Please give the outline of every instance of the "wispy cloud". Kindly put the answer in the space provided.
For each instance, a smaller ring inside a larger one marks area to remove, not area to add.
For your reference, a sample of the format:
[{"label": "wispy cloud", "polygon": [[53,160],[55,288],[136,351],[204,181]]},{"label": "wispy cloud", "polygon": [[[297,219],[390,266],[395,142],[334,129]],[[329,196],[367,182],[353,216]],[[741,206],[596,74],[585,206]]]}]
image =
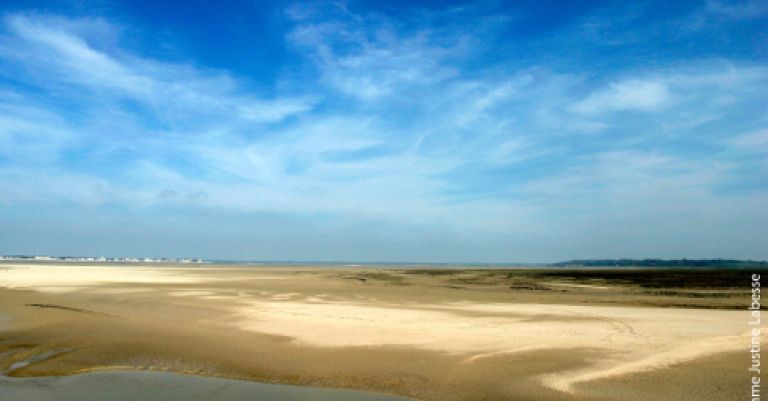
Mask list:
[{"label": "wispy cloud", "polygon": [[[442,260],[440,249],[451,246],[453,258],[496,260],[551,259],[572,256],[654,256],[654,245],[666,256],[697,255],[697,241],[706,241],[713,257],[736,254],[734,237],[717,246],[718,234],[702,231],[731,223],[752,234],[765,222],[755,207],[766,206],[765,186],[750,185],[742,169],[759,161],[768,122],[763,114],[768,67],[758,61],[717,58],[688,59],[656,65],[636,64],[619,72],[582,65],[549,64],[546,57],[516,58],[476,44],[485,42],[505,46],[504,25],[519,23],[502,15],[465,16],[496,21],[495,29],[451,23],[437,27],[435,20],[448,18],[437,11],[406,29],[392,17],[329,4],[298,4],[282,14],[289,26],[283,37],[296,64],[270,85],[254,85],[245,71],[232,71],[158,59],[121,43],[122,28],[103,18],[74,19],[38,14],[7,14],[0,39],[0,183],[0,204],[10,207],[82,207],[108,214],[110,209],[148,221],[159,214],[195,220],[197,215],[220,214],[244,226],[231,231],[241,236],[254,218],[287,239],[299,220],[314,224],[305,242],[352,244],[344,229],[389,244],[382,249],[425,260]],[[315,248],[318,259],[342,254]],[[756,255],[758,246],[749,239],[746,255]],[[663,241],[679,244],[680,252],[658,245]],[[626,228],[627,240],[616,239],[618,226]],[[572,38],[553,37],[552,43],[572,43]],[[420,257],[415,244],[430,246]],[[370,243],[368,255],[381,255]],[[240,250],[239,257],[259,257]]]},{"label": "wispy cloud", "polygon": [[754,0],[734,2],[728,2],[711,0],[706,2],[704,9],[704,12],[711,15],[715,15],[737,20],[759,18],[768,15],[768,6],[765,2]]},{"label": "wispy cloud", "polygon": [[764,152],[768,151],[768,129],[761,129],[761,130],[740,135],[733,138],[730,142],[732,144],[738,148],[747,151],[760,152],[760,151]]},{"label": "wispy cloud", "polygon": [[661,82],[637,80],[629,80],[611,84],[606,88],[591,94],[587,97],[573,105],[572,110],[586,114],[600,114],[613,111],[643,111],[648,112],[657,111],[668,105],[673,100],[666,86]]},{"label": "wispy cloud", "polygon": [[340,92],[364,100],[375,100],[385,96],[403,96],[416,91],[423,90],[457,75],[458,70],[445,61],[458,56],[464,51],[460,37],[443,38],[426,28],[403,37],[389,21],[355,14],[341,6],[330,7],[333,12],[321,11],[314,6],[293,6],[288,14],[296,21],[296,26],[289,36],[293,45],[306,54],[318,65],[322,81]]}]

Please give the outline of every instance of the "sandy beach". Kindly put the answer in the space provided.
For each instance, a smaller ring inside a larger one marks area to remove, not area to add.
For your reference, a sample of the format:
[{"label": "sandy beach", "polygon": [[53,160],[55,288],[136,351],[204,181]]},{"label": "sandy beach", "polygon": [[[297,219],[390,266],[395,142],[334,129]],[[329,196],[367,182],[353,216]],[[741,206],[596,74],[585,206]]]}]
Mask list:
[{"label": "sandy beach", "polygon": [[[0,370],[15,378],[120,369],[154,370],[280,383],[374,391],[425,400],[735,400],[745,391],[749,363],[747,315],[748,293],[748,272],[691,270],[687,272],[627,269],[622,277],[596,269],[587,274],[559,269],[466,270],[301,266],[121,265],[1,263],[0,268]],[[18,361],[53,350],[65,350],[19,368]]]}]

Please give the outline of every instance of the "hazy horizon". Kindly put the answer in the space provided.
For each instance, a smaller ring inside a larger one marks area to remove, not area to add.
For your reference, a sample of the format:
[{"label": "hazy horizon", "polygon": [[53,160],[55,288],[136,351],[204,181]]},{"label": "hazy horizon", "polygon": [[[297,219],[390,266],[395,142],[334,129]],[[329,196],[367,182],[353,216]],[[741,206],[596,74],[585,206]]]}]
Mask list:
[{"label": "hazy horizon", "polygon": [[213,260],[281,260],[437,263],[545,263],[575,259],[613,258],[768,259],[768,36],[768,5],[759,1],[650,2],[623,4],[596,2],[369,2],[236,2],[212,5],[204,2],[47,2],[11,0],[0,7],[0,254],[76,255],[193,258]]}]

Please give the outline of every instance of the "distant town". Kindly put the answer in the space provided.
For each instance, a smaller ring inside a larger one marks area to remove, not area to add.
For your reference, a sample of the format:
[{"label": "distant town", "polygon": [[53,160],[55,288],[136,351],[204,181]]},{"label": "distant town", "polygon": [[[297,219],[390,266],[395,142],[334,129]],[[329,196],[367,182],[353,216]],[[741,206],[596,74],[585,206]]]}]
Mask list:
[{"label": "distant town", "polygon": [[115,263],[206,263],[201,259],[192,259],[184,258],[180,259],[172,258],[137,258],[131,257],[77,256],[59,256],[37,255],[0,255],[0,261],[49,261],[72,262],[92,262]]}]

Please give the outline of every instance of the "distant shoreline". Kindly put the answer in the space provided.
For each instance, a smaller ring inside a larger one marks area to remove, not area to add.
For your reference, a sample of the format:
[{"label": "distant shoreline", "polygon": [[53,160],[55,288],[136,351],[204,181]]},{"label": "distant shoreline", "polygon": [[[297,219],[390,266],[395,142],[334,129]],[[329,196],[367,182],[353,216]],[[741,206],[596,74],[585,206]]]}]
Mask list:
[{"label": "distant shoreline", "polygon": [[660,268],[688,267],[701,268],[751,268],[768,267],[768,261],[733,259],[658,259],[654,258],[636,259],[627,258],[617,259],[583,259],[563,261],[551,263],[525,262],[490,263],[474,262],[433,262],[391,262],[387,261],[371,262],[343,261],[303,261],[281,260],[208,260],[197,258],[152,258],[118,257],[64,256],[30,255],[0,255],[0,262],[52,263],[125,264],[185,264],[231,265],[304,266],[348,267],[384,267],[407,268],[452,268],[457,267],[480,268],[516,268],[523,267],[540,268],[553,267],[557,268],[580,267],[619,267],[626,268],[637,267]]}]

